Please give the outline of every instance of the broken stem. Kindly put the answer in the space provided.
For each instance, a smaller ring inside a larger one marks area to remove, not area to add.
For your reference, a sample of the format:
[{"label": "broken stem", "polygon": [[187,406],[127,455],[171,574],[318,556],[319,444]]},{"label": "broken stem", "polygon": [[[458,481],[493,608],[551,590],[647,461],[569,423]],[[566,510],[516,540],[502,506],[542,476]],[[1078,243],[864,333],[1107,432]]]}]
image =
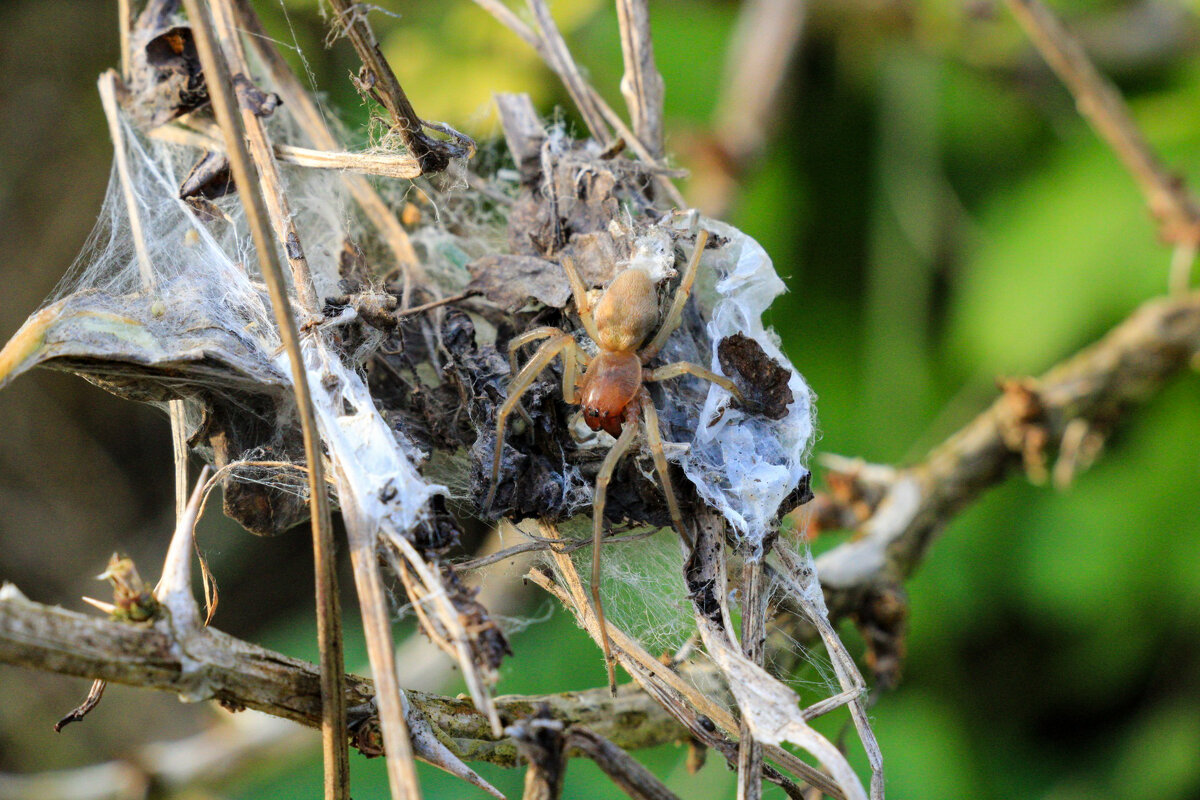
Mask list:
[{"label": "broken stem", "polygon": [[427,124],[419,118],[390,65],[384,57],[377,39],[366,17],[366,7],[346,0],[329,0],[337,16],[337,23],[349,38],[364,66],[365,72],[360,79],[371,93],[389,112],[405,146],[416,159],[424,175],[444,171],[452,158],[469,158],[474,151],[474,145],[468,137],[438,125],[451,134],[456,141],[439,140],[427,135],[424,130]]}]

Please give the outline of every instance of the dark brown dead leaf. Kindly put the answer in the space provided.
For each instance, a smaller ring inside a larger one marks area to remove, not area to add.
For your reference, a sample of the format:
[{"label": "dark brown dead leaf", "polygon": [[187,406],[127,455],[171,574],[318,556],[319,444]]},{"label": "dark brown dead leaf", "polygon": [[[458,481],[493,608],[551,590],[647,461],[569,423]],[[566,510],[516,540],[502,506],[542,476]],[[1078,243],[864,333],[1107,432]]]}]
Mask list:
[{"label": "dark brown dead leaf", "polygon": [[723,339],[718,345],[718,359],[723,372],[733,380],[743,394],[743,407],[749,411],[774,420],[782,419],[788,414],[787,408],[795,398],[788,385],[791,375],[790,371],[768,356],[757,341],[741,334],[736,334]]}]

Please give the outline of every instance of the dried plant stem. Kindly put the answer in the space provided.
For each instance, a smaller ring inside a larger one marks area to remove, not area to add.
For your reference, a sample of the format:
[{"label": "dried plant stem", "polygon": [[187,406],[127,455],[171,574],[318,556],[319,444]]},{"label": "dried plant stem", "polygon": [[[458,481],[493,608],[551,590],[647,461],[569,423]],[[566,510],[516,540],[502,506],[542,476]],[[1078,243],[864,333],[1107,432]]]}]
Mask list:
[{"label": "dried plant stem", "polygon": [[469,157],[474,144],[457,132],[458,144],[431,138],[424,131],[425,123],[419,118],[387,60],[383,56],[378,42],[366,16],[366,7],[357,5],[349,0],[329,0],[339,20],[335,23],[345,31],[369,74],[370,88],[375,96],[388,111],[405,145],[416,159],[424,175],[443,171],[449,165],[450,157]]},{"label": "dried plant stem", "polygon": [[[311,317],[319,313],[321,302],[317,296],[308,264],[274,155],[274,149],[262,120],[248,104],[240,102],[242,126],[261,189],[262,198],[277,239],[285,252],[298,302],[303,313]],[[209,0],[215,34],[225,61],[233,75],[247,81],[251,78],[250,68],[233,20],[232,10],[227,0]]]},{"label": "dried plant stem", "polygon": [[594,761],[607,776],[628,795],[636,800],[680,800],[648,770],[625,751],[604,737],[586,728],[577,727],[568,730],[565,739],[565,749],[579,752]]},{"label": "dried plant stem", "polygon": [[663,78],[656,67],[651,34],[647,0],[616,0],[625,73],[621,83],[621,90],[630,112],[634,132],[655,158],[661,157],[663,148],[663,111],[664,89]]},{"label": "dried plant stem", "polygon": [[[798,555],[785,545],[775,547],[774,552],[784,566],[784,582],[789,586],[807,621],[816,628],[830,658],[842,692],[827,701],[828,708],[820,708],[818,703],[805,709],[807,719],[811,719],[842,705],[849,705],[852,720],[867,757],[872,773],[869,789],[871,800],[883,800],[884,792],[883,755],[868,717],[864,700],[868,688],[855,662],[829,620],[828,611],[819,592],[819,585],[806,588],[801,583],[801,575],[808,575],[811,582],[817,580]],[[772,569],[770,577],[779,577]],[[810,595],[818,599],[809,600]]]},{"label": "dried plant stem", "polygon": [[[411,179],[420,176],[420,168],[409,153],[359,153],[340,151],[328,151],[273,143],[273,155],[277,161],[307,168],[342,171],[390,178]],[[153,129],[148,135],[158,140],[215,151],[224,152],[224,143],[205,133],[171,124]]]},{"label": "dried plant stem", "polygon": [[[345,697],[341,686],[343,667],[340,609],[336,578],[335,550],[319,434],[298,335],[282,271],[268,227],[268,216],[245,138],[226,63],[217,46],[209,16],[200,0],[184,0],[217,119],[223,130],[232,173],[244,206],[263,277],[269,290],[279,332],[289,359],[304,441],[309,480],[317,601],[318,637],[321,654],[322,735],[325,764],[325,797],[340,799],[349,797]],[[309,276],[293,275],[300,296],[306,288],[311,295],[311,285],[301,288]],[[412,771],[411,754],[407,764]]]},{"label": "dried plant stem", "polygon": [[[305,134],[318,149],[329,152],[341,150],[340,146],[311,97],[297,79],[271,38],[267,34],[260,20],[248,0],[232,0],[239,23],[245,29],[256,52],[271,74],[272,82]],[[345,174],[343,179],[352,196],[370,222],[377,230],[407,275],[422,285],[429,286],[407,233],[396,217],[368,181],[359,175]]]},{"label": "dried plant stem", "polygon": [[[543,38],[518,18],[508,7],[496,0],[475,0],[476,4],[492,15],[521,39],[530,45],[567,86],[569,91],[568,78],[579,81],[579,88],[588,103],[592,105],[642,161],[655,167],[662,167],[651,153],[649,148],[624,122],[620,117],[604,100],[595,89],[585,82],[577,69],[571,61],[572,71],[568,72]],[[687,208],[688,204],[668,175],[655,174],[656,184],[678,208]],[[569,62],[571,56],[564,43],[562,47]]]},{"label": "dried plant stem", "polygon": [[118,10],[117,14],[120,52],[119,56],[120,64],[120,74],[123,81],[128,81],[131,76],[130,62],[131,58],[131,40],[132,12],[130,0],[118,0]]},{"label": "dried plant stem", "polygon": [[[416,575],[420,584],[410,581],[405,585],[416,591],[412,598],[416,607],[428,602],[432,606],[446,638],[444,650],[455,657],[461,669],[470,694],[477,707],[488,719],[494,734],[499,736],[504,729],[493,703],[487,680],[483,675],[472,654],[469,635],[462,624],[460,615],[449,598],[439,578],[407,539],[394,530],[386,538]],[[393,565],[398,574],[405,575],[407,571],[402,564],[397,563]],[[438,628],[426,621],[426,629],[432,637]]]},{"label": "dried plant stem", "polygon": [[[762,594],[763,569],[761,560],[747,560],[743,568],[742,587],[742,646],[744,655],[760,667],[764,665],[766,604]],[[744,718],[740,725],[737,795],[738,800],[762,800],[762,747],[755,740]]]},{"label": "dried plant stem", "polygon": [[552,69],[559,75],[580,112],[592,138],[605,147],[611,143],[611,135],[605,121],[591,95],[585,87],[585,83],[550,12],[545,0],[526,0],[533,17],[543,46],[542,50]]},{"label": "dried plant stem", "polygon": [[817,759],[847,800],[866,800],[867,796],[858,778],[842,753],[827,739],[808,725],[808,717],[802,712],[797,694],[743,655],[731,634],[732,626],[727,604],[724,550],[726,523],[724,517],[709,508],[697,511],[693,552],[685,568],[694,618],[708,654],[715,662],[728,683],[745,721],[758,739],[777,748],[785,741],[802,748]]},{"label": "dried plant stem", "polygon": [[1138,184],[1152,213],[1158,219],[1162,236],[1170,243],[1200,245],[1200,209],[1181,178],[1164,167],[1136,125],[1119,91],[1094,66],[1079,42],[1040,0],[1008,0],[1012,11],[1046,61],[1075,97],[1078,110],[1110,146]]},{"label": "dried plant stem", "polygon": [[[377,700],[387,762],[390,789],[393,799],[418,800],[421,796],[410,740],[411,736],[407,722],[406,707],[409,701],[398,682],[390,625],[389,602],[377,558],[377,539],[374,531],[364,531],[360,525],[347,528],[353,569],[363,618],[364,632],[370,661],[377,685]],[[353,510],[343,508],[343,514]]]}]

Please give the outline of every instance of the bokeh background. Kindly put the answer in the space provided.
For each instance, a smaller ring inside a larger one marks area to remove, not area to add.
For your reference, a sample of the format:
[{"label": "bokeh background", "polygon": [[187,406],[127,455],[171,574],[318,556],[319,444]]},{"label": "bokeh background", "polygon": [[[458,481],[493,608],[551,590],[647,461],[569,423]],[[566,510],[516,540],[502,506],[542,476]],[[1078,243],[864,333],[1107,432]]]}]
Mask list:
[{"label": "bokeh background", "polygon": [[[1097,338],[1143,301],[1165,291],[1170,257],[1130,179],[1075,112],[1071,98],[1039,61],[1003,5],[989,0],[819,0],[812,2],[763,155],[739,173],[726,216],[764,245],[792,290],[770,312],[792,358],[818,394],[822,451],[893,464],[915,459],[986,406],[998,376],[1033,375]],[[904,681],[872,708],[892,798],[1198,798],[1200,787],[1200,378],[1180,377],[1116,431],[1097,465],[1062,493],[1014,477],[954,520],[911,582],[911,629]],[[32,599],[82,609],[79,595],[105,592],[93,579],[115,548],[130,553],[152,577],[165,549],[173,508],[166,416],[113,398],[73,376],[36,371],[0,393],[0,579],[16,582]],[[115,0],[4,0],[0,15],[0,337],[8,338],[51,289],[86,239],[105,191],[112,154],[94,86],[98,73],[117,62]],[[468,1],[384,0],[372,19],[418,111],[487,138],[498,134],[488,100],[491,91],[527,91],[547,113],[568,103],[559,85],[523,44]],[[1074,0],[1053,3],[1127,95],[1143,131],[1174,167],[1200,184],[1200,30],[1192,3]],[[141,743],[178,738],[212,724],[221,710],[115,686],[89,720],[55,735],[50,725],[82,698],[88,682],[0,667],[0,771],[29,774],[127,756]],[[223,588],[218,627],[297,656],[315,656],[309,542],[304,534],[257,540],[211,514],[201,534]],[[703,174],[738,3],[721,0],[656,0],[651,3],[658,62],[667,86],[668,147],[677,163]],[[551,692],[601,685],[602,660],[571,621],[528,593],[517,616],[538,619],[512,638],[517,655],[502,671],[501,692]],[[326,23],[316,0],[257,0],[260,14],[352,130],[361,130],[366,113],[346,80],[358,64],[345,42],[325,47]],[[263,798],[316,796],[320,769],[315,732],[299,746],[188,793],[192,797]],[[620,54],[614,10],[602,0],[557,0],[554,11],[594,84],[619,108]],[[666,747],[638,755],[685,799],[731,797],[735,778],[714,758],[697,776],[686,773],[682,748]],[[566,797],[618,796],[588,763],[572,762]],[[352,756],[356,799],[385,797],[384,765]],[[471,789],[426,771],[429,798],[475,797]],[[521,773],[482,766],[481,773],[513,796],[520,796]],[[347,663],[366,663],[360,641],[351,628]],[[840,540],[835,532],[813,543],[820,550]],[[845,718],[823,723],[836,736]]]}]

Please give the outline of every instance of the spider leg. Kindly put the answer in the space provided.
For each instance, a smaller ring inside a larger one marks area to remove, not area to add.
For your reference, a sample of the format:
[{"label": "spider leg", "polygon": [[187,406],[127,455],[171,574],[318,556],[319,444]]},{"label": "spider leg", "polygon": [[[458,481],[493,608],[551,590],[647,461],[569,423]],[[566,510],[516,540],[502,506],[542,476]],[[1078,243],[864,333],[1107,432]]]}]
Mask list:
[{"label": "spider leg", "polygon": [[666,380],[688,374],[710,381],[724,388],[740,401],[744,400],[740,390],[728,378],[718,375],[703,367],[689,362],[675,362],[644,373],[643,381],[654,382]]},{"label": "spider leg", "polygon": [[[559,328],[548,326],[543,326],[531,330],[512,338],[509,343],[508,350],[508,355],[510,367],[510,375],[514,376],[518,375],[517,355],[520,348],[531,342],[544,338],[556,336],[563,333]],[[531,429],[533,426],[533,421],[519,402],[515,409]]]},{"label": "spider leg", "polygon": [[604,617],[600,592],[601,578],[601,551],[603,531],[603,515],[608,485],[619,460],[630,447],[637,433],[638,406],[630,403],[625,412],[623,430],[603,462],[596,480],[593,504],[593,561],[590,587],[605,659],[610,690],[615,697],[616,689],[614,663]]},{"label": "spider leg", "polygon": [[504,439],[504,433],[508,416],[519,403],[520,398],[552,360],[564,350],[576,347],[575,339],[559,330],[559,336],[542,344],[535,354],[510,384],[508,397],[497,414],[496,444],[491,479],[491,486],[484,507],[490,507],[494,499],[498,486]]},{"label": "spider leg", "polygon": [[511,373],[514,377],[518,374],[517,355],[520,348],[534,341],[545,338],[558,336],[564,333],[560,328],[549,326],[541,326],[516,336],[509,340],[508,355]]},{"label": "spider leg", "polygon": [[669,466],[665,455],[657,411],[649,394],[643,386],[639,393],[639,400],[643,417],[643,424],[653,461],[665,494],[671,519],[676,531],[687,547],[690,554],[693,544],[684,526],[682,517],[669,473]]},{"label": "spider leg", "polygon": [[570,284],[577,312],[588,335],[593,341],[600,341],[598,330],[587,297],[587,288],[572,259],[568,257],[563,259],[562,264]]},{"label": "spider leg", "polygon": [[645,363],[659,352],[671,334],[680,324],[683,310],[697,276],[699,263],[708,238],[708,232],[701,227],[697,235],[694,249],[678,288],[669,311],[654,338],[640,353],[641,361]]}]

